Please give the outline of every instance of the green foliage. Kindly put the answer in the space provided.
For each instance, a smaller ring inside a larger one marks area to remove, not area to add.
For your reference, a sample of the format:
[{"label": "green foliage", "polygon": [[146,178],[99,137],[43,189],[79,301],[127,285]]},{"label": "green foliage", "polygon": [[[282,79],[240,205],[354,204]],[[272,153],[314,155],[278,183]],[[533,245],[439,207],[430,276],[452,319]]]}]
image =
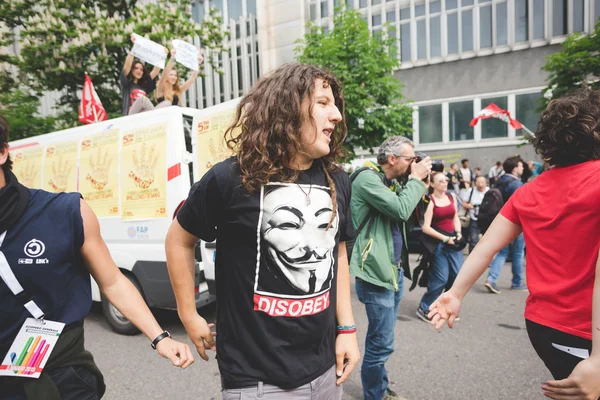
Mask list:
[{"label": "green foliage", "polygon": [[[334,73],[342,83],[346,108],[345,112],[348,129],[347,149],[352,156],[356,148],[370,149],[379,146],[386,137],[397,135],[412,137],[412,108],[405,103],[401,91],[402,83],[391,74],[398,66],[397,58],[393,55],[396,50],[395,39],[384,35],[371,36],[367,23],[356,10],[338,10],[334,18],[334,30],[325,34],[322,29],[309,24],[305,37],[300,41],[296,51],[299,55],[299,61],[324,67]],[[359,118],[364,119],[364,128],[359,126]]]},{"label": "green foliage", "polygon": [[51,117],[41,117],[37,116],[37,110],[40,104],[38,97],[34,94],[28,93],[18,88],[8,92],[4,91],[0,92],[0,114],[7,119],[10,126],[10,139],[11,141],[50,132],[54,129],[55,122],[55,118]]},{"label": "green foliage", "polygon": [[[549,73],[547,88],[543,90],[544,95],[548,92],[552,95],[552,99],[562,97],[573,90],[585,86],[593,88],[600,88],[600,21],[596,26],[594,32],[589,35],[584,35],[577,33],[570,35],[562,45],[562,50],[548,57],[543,69]],[[544,108],[549,99],[544,98],[545,101]]]},{"label": "green foliage", "polygon": [[15,38],[11,30],[3,29],[0,33],[0,46],[18,40],[21,51],[19,57],[6,56],[2,59],[18,67],[18,76],[13,77],[14,81],[27,86],[39,93],[46,91],[60,91],[62,95],[58,107],[63,124],[72,125],[76,123],[80,95],[84,80],[84,71],[88,73],[109,116],[120,115],[119,78],[128,50],[132,45],[130,38],[131,33],[136,33],[168,47],[172,39],[183,39],[189,41],[196,35],[201,38],[202,45],[207,51],[209,61],[214,68],[218,66],[217,56],[223,51],[223,43],[227,34],[222,28],[222,19],[214,8],[201,26],[191,18],[191,0],[159,0],[143,6],[132,0],[109,1],[75,0],[37,0],[34,7],[31,0],[12,0],[8,2],[0,2],[0,14],[5,27],[21,27],[19,37]]}]

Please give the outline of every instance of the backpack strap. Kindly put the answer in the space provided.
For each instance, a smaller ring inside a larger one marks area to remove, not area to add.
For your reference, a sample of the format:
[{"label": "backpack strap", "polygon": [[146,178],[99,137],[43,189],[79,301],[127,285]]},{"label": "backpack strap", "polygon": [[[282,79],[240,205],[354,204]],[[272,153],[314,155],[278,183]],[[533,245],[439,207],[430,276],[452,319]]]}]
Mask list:
[{"label": "backpack strap", "polygon": [[[376,215],[376,211],[371,208],[370,207],[369,211],[365,217],[361,222],[359,226],[355,231],[357,237],[369,222],[368,230],[367,228],[366,236],[368,237],[372,228]],[[354,171],[350,178],[351,183],[353,183],[357,176],[364,171],[369,170],[374,171],[385,185],[384,178],[376,171],[370,167],[364,166]]]}]

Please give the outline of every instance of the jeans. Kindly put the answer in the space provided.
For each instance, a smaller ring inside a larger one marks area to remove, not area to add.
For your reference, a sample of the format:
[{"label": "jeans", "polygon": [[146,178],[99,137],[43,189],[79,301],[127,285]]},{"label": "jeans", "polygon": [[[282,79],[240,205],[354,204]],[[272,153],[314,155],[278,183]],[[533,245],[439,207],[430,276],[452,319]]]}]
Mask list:
[{"label": "jeans", "polygon": [[270,400],[341,400],[342,396],[342,386],[336,386],[336,366],[334,365],[326,372],[309,383],[293,389],[282,389],[276,386],[267,384],[260,382],[256,386],[240,389],[224,389],[222,392],[222,400],[255,400],[259,399]]},{"label": "jeans", "polygon": [[480,239],[480,233],[481,233],[480,229],[476,220],[471,220],[471,221],[468,228],[468,235],[467,237],[469,245],[469,255],[473,250],[475,246],[476,246]]},{"label": "jeans", "polygon": [[381,400],[387,391],[389,381],[385,367],[385,363],[394,351],[394,332],[398,311],[404,288],[404,276],[403,269],[398,269],[398,291],[392,291],[372,284],[356,278],[355,285],[358,299],[365,305],[368,318],[368,327],[365,344],[365,351],[362,364],[361,377],[364,400]]},{"label": "jeans", "polygon": [[[523,262],[525,242],[524,241],[523,232],[512,242],[512,272],[513,276],[512,281],[512,287],[517,287],[524,284],[523,275]],[[509,249],[510,245],[508,245],[497,254],[490,265],[490,269],[487,280],[492,283],[496,282],[500,274],[501,269],[504,264],[509,253]]]},{"label": "jeans", "polygon": [[446,248],[442,242],[436,248],[433,254],[431,268],[428,280],[427,291],[422,298],[419,306],[422,310],[427,311],[432,303],[441,295],[445,288],[449,288],[458,274],[464,260],[462,251],[451,250]]}]

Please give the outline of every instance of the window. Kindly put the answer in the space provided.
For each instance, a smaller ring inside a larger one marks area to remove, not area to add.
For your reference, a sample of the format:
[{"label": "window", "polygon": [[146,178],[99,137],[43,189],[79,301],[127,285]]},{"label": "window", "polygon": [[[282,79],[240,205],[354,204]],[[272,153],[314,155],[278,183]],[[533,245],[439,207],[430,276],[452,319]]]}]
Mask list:
[{"label": "window", "polygon": [[[494,118],[490,118],[482,120],[482,139],[495,138],[500,138],[508,136],[508,124],[501,120]],[[492,103],[496,104],[499,108],[503,109],[507,109],[507,97],[498,97],[496,98],[482,99],[481,103],[482,109]]]},{"label": "window", "polygon": [[496,4],[496,45],[500,46],[508,44],[508,29],[507,27],[508,23],[507,2],[501,2]]},{"label": "window", "polygon": [[457,54],[459,51],[459,36],[458,32],[459,27],[458,18],[458,9],[457,11],[458,4],[457,0],[445,0],[446,11],[447,17],[447,50],[448,54]]},{"label": "window", "polygon": [[347,8],[348,9],[353,9],[354,7],[354,0],[346,0]]},{"label": "window", "polygon": [[312,20],[316,20],[317,18],[317,13],[316,4],[311,4],[310,6],[309,15],[309,19]]},{"label": "window", "polygon": [[436,1],[431,1],[429,4],[429,15],[430,21],[429,25],[430,31],[430,57],[441,57],[441,2],[438,0]]},{"label": "window", "polygon": [[419,106],[419,139],[420,143],[429,143],[442,142],[442,105],[433,105],[431,106]]},{"label": "window", "polygon": [[449,103],[449,135],[450,141],[469,140],[474,140],[474,129],[469,125],[474,115],[473,108],[473,101],[462,101],[464,102]]},{"label": "window", "polygon": [[528,1],[526,0],[515,0],[515,42],[523,42],[528,41],[529,37],[528,26],[529,28]]},{"label": "window", "polygon": [[533,0],[533,39],[543,39],[545,36],[545,6],[544,4],[545,0]]},{"label": "window", "polygon": [[381,4],[381,0],[372,0],[372,5],[377,5]]},{"label": "window", "polygon": [[400,24],[400,29],[401,57],[401,61],[407,62],[411,62],[411,41],[410,26],[410,22]]},{"label": "window", "polygon": [[457,54],[459,50],[458,24],[458,13],[447,14],[447,26],[448,30],[447,39],[448,40],[447,44],[447,48],[448,54]]},{"label": "window", "polygon": [[553,9],[552,10],[552,32],[553,36],[558,36],[567,34],[567,0],[552,0]]},{"label": "window", "polygon": [[492,47],[492,5],[491,4],[484,6],[480,7],[479,13],[480,15],[480,48],[483,49]]},{"label": "window", "polygon": [[368,5],[368,0],[360,0],[359,3],[359,7],[362,8],[366,8]]},{"label": "window", "polygon": [[[542,93],[537,93],[525,94],[516,96],[516,114],[515,118],[529,129],[534,132],[536,131],[538,121],[539,121],[540,114],[537,110],[541,105],[539,101],[542,97]],[[522,134],[519,130],[517,136]]]},{"label": "window", "polygon": [[597,21],[600,17],[600,0],[594,0],[594,20]]},{"label": "window", "polygon": [[372,17],[372,25],[373,27],[380,26],[382,23],[382,15],[380,14],[373,14]]},{"label": "window", "polygon": [[573,32],[584,32],[584,0],[573,0]]},{"label": "window", "polygon": [[462,12],[461,19],[462,17],[462,51],[472,51],[474,47],[473,46],[473,12],[472,8]]},{"label": "window", "polygon": [[256,10],[256,0],[246,0],[247,2],[247,14],[250,15],[256,16],[257,15]]},{"label": "window", "polygon": [[321,18],[329,17],[328,16],[328,4],[327,0],[322,0],[321,3]]},{"label": "window", "polygon": [[228,15],[229,19],[231,19],[238,20],[243,14],[242,6],[242,2],[238,0],[228,0],[227,5],[228,3]]},{"label": "window", "polygon": [[194,2],[192,5],[192,15],[193,19],[197,22],[201,22],[204,20],[205,10],[204,5],[205,7],[205,5],[203,1],[198,1],[200,2]]},{"label": "window", "polygon": [[414,7],[415,12],[417,31],[416,33],[417,37],[417,59],[427,59],[427,37],[426,14],[426,9],[425,4],[419,4]]}]

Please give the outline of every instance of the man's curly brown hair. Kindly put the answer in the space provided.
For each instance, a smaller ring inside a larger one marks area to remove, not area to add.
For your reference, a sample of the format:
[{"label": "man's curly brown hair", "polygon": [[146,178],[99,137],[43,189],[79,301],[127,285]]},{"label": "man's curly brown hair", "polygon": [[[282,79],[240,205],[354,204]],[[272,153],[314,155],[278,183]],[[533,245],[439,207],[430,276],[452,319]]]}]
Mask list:
[{"label": "man's curly brown hair", "polygon": [[249,192],[256,191],[269,182],[296,182],[301,171],[294,168],[294,163],[298,155],[307,153],[303,150],[302,137],[302,125],[308,123],[317,129],[312,114],[313,105],[312,100],[306,116],[302,110],[302,104],[305,98],[312,99],[316,80],[322,79],[325,87],[331,87],[336,106],[343,117],[331,134],[330,153],[320,159],[331,192],[333,207],[332,222],[337,212],[336,193],[335,186],[330,174],[340,169],[338,162],[344,155],[342,146],[347,134],[344,110],[344,100],[340,82],[334,75],[314,65],[293,63],[284,65],[258,81],[240,102],[237,108],[234,120],[225,133],[225,138],[228,146],[237,156],[240,167],[242,185]]},{"label": "man's curly brown hair", "polygon": [[[8,122],[4,117],[0,115],[0,149],[8,146],[9,138],[9,126]],[[12,161],[9,154],[7,160],[2,166],[3,171],[10,171],[12,168]]]},{"label": "man's curly brown hair", "polygon": [[551,165],[561,166],[582,163],[587,161],[600,159],[600,90],[591,90],[586,88],[569,95],[551,101],[541,115],[535,136],[531,141],[537,153]]}]

